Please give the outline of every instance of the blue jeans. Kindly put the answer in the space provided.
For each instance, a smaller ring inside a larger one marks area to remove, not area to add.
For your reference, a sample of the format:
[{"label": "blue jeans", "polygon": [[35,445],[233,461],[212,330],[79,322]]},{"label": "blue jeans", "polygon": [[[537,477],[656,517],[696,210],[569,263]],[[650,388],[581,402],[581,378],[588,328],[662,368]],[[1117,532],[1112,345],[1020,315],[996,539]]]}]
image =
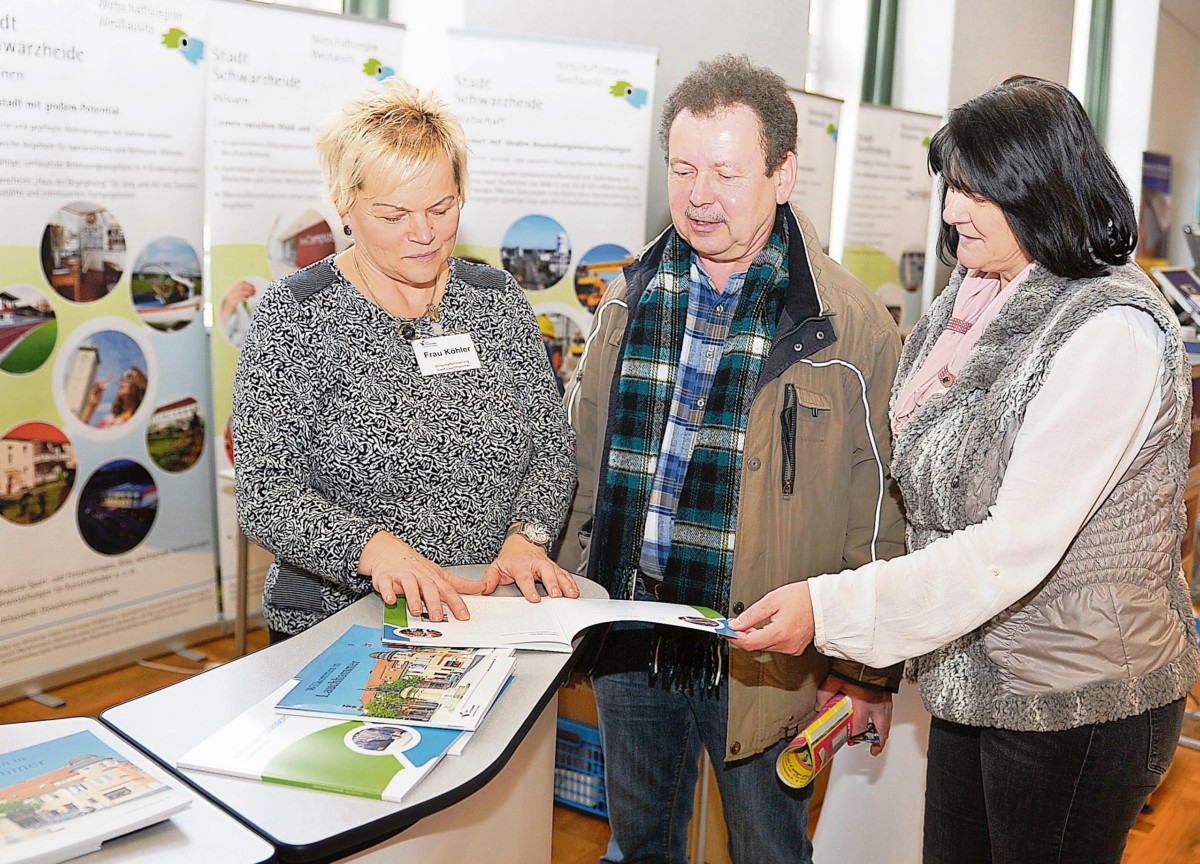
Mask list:
[{"label": "blue jeans", "polygon": [[712,758],[729,834],[729,853],[735,864],[811,864],[812,848],[807,834],[808,804],[813,788],[794,790],[783,785],[775,775],[775,761],[787,742],[782,741],[765,753],[726,765],[724,761],[728,708],[727,688],[723,683],[717,696],[706,698],[649,686],[645,668],[594,675],[593,680],[605,761],[605,776],[610,822],[622,864],[687,864],[688,825],[692,811],[702,745]]},{"label": "blue jeans", "polygon": [[999,864],[1119,864],[1128,833],[1151,792],[1171,762],[1180,733],[1184,709],[1183,699],[1126,719],[1056,732],[1017,732],[985,727],[970,727],[934,718],[930,727],[924,836],[924,864],[973,864],[978,861]]}]

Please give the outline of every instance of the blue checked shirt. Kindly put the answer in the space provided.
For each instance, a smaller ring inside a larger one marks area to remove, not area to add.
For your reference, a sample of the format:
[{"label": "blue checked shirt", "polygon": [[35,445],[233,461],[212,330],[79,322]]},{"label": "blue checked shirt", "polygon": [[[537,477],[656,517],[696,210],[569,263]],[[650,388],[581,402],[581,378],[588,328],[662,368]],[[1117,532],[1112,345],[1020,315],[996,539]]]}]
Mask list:
[{"label": "blue checked shirt", "polygon": [[723,293],[718,293],[693,252],[690,269],[687,315],[675,388],[663,438],[650,498],[639,565],[642,572],[655,579],[663,579],[671,544],[671,536],[683,483],[705,407],[720,360],[730,325],[747,273],[733,274]]}]

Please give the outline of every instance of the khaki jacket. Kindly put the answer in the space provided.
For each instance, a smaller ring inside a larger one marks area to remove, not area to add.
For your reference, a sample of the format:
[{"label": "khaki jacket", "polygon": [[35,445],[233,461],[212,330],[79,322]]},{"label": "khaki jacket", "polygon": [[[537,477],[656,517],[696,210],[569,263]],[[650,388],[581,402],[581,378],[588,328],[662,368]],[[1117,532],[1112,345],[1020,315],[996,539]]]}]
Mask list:
[{"label": "khaki jacket", "polygon": [[[728,614],[735,615],[776,587],[815,575],[856,567],[877,557],[890,558],[903,552],[903,520],[889,489],[890,438],[888,401],[898,362],[900,340],[893,320],[878,298],[822,251],[810,222],[789,210],[789,287],[772,350],[759,381],[748,424]],[[626,335],[627,313],[659,266],[670,228],[613,280],[598,307],[584,354],[567,396],[569,418],[576,431],[579,482],[559,563],[586,577],[590,525],[607,456],[609,402]],[[816,690],[830,669],[851,680],[895,690],[901,667],[880,671],[855,663],[826,658],[810,646],[800,657],[731,650],[726,761],[758,754],[807,724],[816,713]]]}]

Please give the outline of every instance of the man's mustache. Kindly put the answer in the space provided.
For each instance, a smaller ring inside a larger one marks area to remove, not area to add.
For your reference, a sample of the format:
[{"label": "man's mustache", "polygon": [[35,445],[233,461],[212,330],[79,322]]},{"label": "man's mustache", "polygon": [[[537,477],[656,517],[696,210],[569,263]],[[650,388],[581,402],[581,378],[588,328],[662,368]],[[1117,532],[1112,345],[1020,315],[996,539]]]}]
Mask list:
[{"label": "man's mustache", "polygon": [[722,223],[726,222],[725,217],[719,212],[703,208],[689,207],[685,211],[685,216],[689,219],[705,222]]}]

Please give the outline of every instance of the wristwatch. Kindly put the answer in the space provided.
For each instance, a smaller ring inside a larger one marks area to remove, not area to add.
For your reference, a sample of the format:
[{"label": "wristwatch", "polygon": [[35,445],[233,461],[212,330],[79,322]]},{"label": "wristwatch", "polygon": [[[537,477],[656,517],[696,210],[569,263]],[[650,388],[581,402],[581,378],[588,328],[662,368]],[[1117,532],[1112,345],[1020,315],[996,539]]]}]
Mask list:
[{"label": "wristwatch", "polygon": [[512,523],[506,531],[506,539],[515,534],[519,534],[524,538],[548,551],[551,543],[552,538],[547,528],[541,524],[536,522],[525,521]]}]

